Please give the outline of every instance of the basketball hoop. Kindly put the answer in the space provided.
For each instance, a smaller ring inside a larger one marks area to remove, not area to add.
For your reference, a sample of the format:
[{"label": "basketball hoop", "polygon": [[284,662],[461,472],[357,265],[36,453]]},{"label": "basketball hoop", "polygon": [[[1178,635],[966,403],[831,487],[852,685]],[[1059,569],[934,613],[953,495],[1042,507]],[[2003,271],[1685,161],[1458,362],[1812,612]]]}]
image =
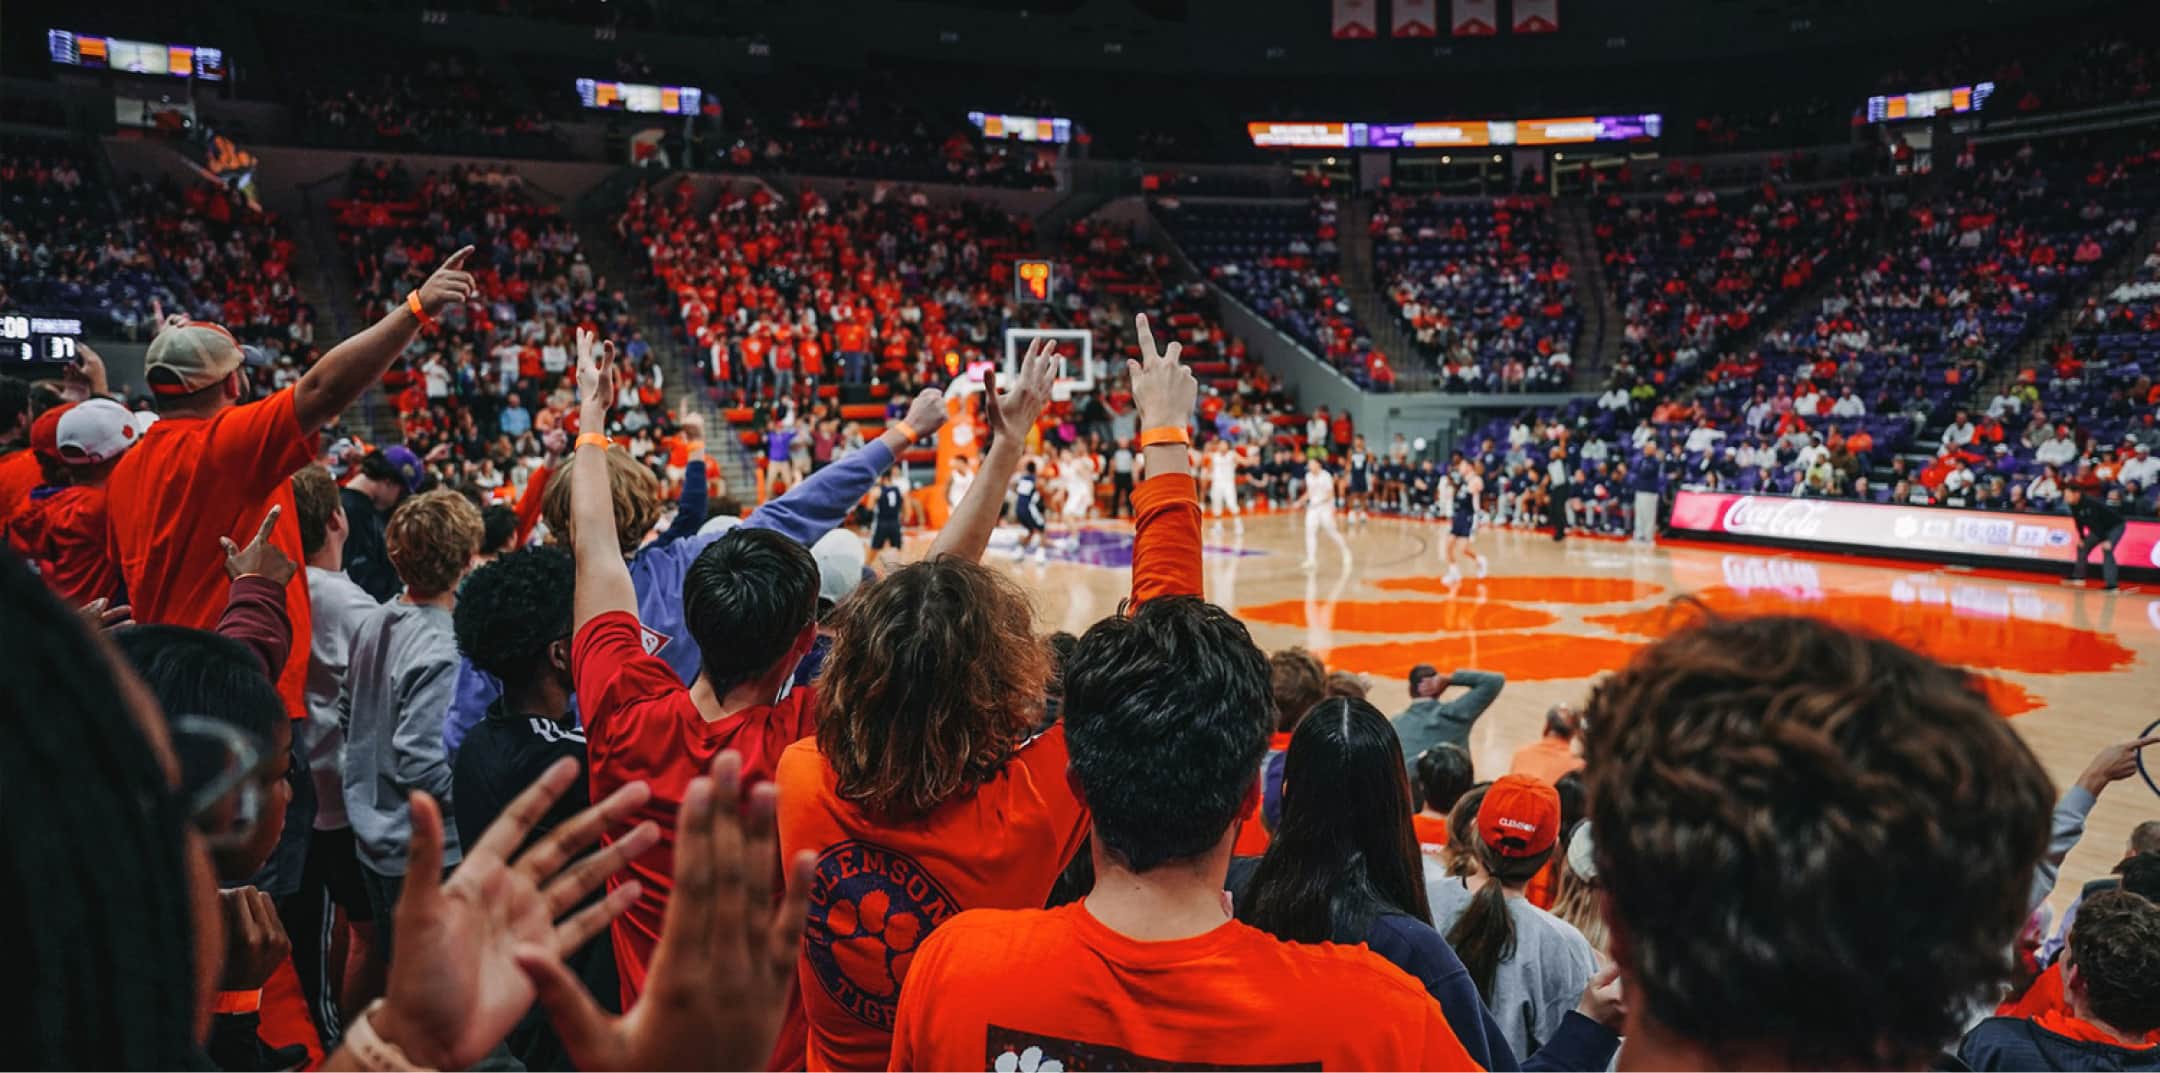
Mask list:
[{"label": "basketball hoop", "polygon": [[[2158,796],[2160,796],[2160,782],[2156,782],[2146,764],[2144,751],[2140,748],[2137,752],[2135,763],[2140,776],[2148,787]],[[2137,735],[2139,739],[2152,737],[2155,731],[2160,729],[2160,719],[2156,719]]]}]

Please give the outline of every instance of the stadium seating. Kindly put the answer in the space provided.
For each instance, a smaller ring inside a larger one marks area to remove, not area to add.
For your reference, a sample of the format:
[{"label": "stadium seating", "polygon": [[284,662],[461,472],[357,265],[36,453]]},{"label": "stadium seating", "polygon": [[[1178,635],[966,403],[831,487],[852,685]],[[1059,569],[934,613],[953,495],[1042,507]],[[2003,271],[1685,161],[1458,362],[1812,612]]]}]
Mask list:
[{"label": "stadium seating", "polygon": [[1547,200],[1528,197],[1481,201],[1393,197],[1373,218],[1375,271],[1426,361],[1441,372],[1440,387],[1447,391],[1514,391],[1563,389],[1571,383],[1572,354],[1582,323],[1568,266],[1550,230]]}]

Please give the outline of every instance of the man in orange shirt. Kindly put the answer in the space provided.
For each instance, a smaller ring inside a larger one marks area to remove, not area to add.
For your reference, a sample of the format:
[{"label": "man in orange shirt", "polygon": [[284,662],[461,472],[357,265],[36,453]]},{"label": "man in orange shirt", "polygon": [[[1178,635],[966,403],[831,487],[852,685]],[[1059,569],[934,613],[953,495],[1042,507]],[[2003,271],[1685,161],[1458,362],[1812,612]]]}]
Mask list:
[{"label": "man in orange shirt", "polygon": [[[1223,893],[1237,820],[1256,806],[1272,711],[1267,661],[1241,622],[1198,596],[1166,593],[1088,630],[1066,665],[1063,716],[1070,759],[1066,780],[1092,815],[1094,887],[1084,900],[1051,910],[972,909],[952,917],[916,946],[898,1005],[889,1069],[1038,1068],[1162,1068],[1182,1066],[1444,1069],[1477,1068],[1422,985],[1364,947],[1289,944],[1231,918]],[[1145,406],[1149,421],[1174,423],[1163,436],[1180,436],[1196,390],[1173,347],[1159,359],[1143,320],[1140,333],[1147,366],[1134,365],[1135,395],[1161,398],[1174,383],[1183,407]],[[1184,447],[1173,439],[1147,449],[1178,475]],[[1197,494],[1188,488],[1190,525],[1197,530]]]},{"label": "man in orange shirt", "polygon": [[50,452],[60,461],[65,485],[37,503],[35,510],[20,513],[8,527],[9,545],[36,564],[45,580],[70,606],[81,606],[99,598],[122,603],[118,566],[110,557],[106,486],[110,473],[142,434],[139,418],[119,403],[103,397],[94,399],[52,408],[38,419],[41,427],[52,418]]},{"label": "man in orange shirt", "polygon": [[1549,785],[1557,784],[1561,777],[1584,766],[1584,759],[1574,751],[1573,745],[1579,724],[1576,714],[1565,705],[1555,705],[1547,713],[1544,731],[1538,740],[1517,750],[1511,759],[1510,774],[1526,775],[1540,779]]},{"label": "man in orange shirt", "polygon": [[[139,622],[213,629],[226,604],[221,538],[247,543],[272,505],[284,507],[270,541],[294,562],[305,561],[288,477],[314,459],[318,430],[356,400],[444,307],[472,297],[473,279],[462,267],[472,248],[453,254],[403,305],[324,355],[295,385],[242,406],[249,385],[240,347],[225,329],[208,323],[169,327],[153,339],[146,356],[146,377],[162,417],[125,456],[108,481],[108,510],[113,558],[118,562],[134,617]],[[277,682],[292,718],[305,718],[306,659],[288,659]],[[287,612],[296,636],[308,636],[311,622],[305,577],[297,574],[287,583]]]}]

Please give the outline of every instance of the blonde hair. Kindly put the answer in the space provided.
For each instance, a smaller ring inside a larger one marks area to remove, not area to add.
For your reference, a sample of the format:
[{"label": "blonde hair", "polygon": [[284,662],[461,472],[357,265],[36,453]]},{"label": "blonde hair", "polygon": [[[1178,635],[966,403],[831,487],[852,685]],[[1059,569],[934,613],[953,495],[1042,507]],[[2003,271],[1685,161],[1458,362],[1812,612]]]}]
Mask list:
[{"label": "blonde hair", "polygon": [[434,597],[453,590],[480,551],[484,535],[484,523],[479,509],[457,491],[437,490],[407,499],[392,514],[383,533],[388,556],[411,596]]},{"label": "blonde hair", "polygon": [[1554,915],[1575,926],[1601,958],[1608,955],[1609,935],[1601,905],[1600,888],[1596,880],[1582,876],[1571,865],[1567,854],[1561,853],[1555,865],[1557,873],[1556,892],[1551,911]]},{"label": "blonde hair", "polygon": [[[626,451],[610,448],[606,453],[610,493],[619,548],[626,557],[639,547],[662,513],[660,483],[650,470],[630,457]],[[543,494],[542,515],[554,539],[566,545],[572,541],[571,508],[572,477],[579,460],[574,456],[552,473]]]}]

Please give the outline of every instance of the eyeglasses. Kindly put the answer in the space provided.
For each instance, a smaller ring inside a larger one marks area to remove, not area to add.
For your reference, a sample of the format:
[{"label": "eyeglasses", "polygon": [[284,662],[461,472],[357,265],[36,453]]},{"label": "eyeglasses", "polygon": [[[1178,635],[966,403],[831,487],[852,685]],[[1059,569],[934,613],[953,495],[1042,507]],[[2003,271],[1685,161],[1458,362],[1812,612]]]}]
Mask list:
[{"label": "eyeglasses", "polygon": [[173,744],[181,766],[180,798],[188,819],[203,835],[213,849],[231,848],[247,842],[256,830],[263,814],[263,792],[257,776],[266,758],[253,738],[225,723],[206,716],[177,716],[172,723]]}]

